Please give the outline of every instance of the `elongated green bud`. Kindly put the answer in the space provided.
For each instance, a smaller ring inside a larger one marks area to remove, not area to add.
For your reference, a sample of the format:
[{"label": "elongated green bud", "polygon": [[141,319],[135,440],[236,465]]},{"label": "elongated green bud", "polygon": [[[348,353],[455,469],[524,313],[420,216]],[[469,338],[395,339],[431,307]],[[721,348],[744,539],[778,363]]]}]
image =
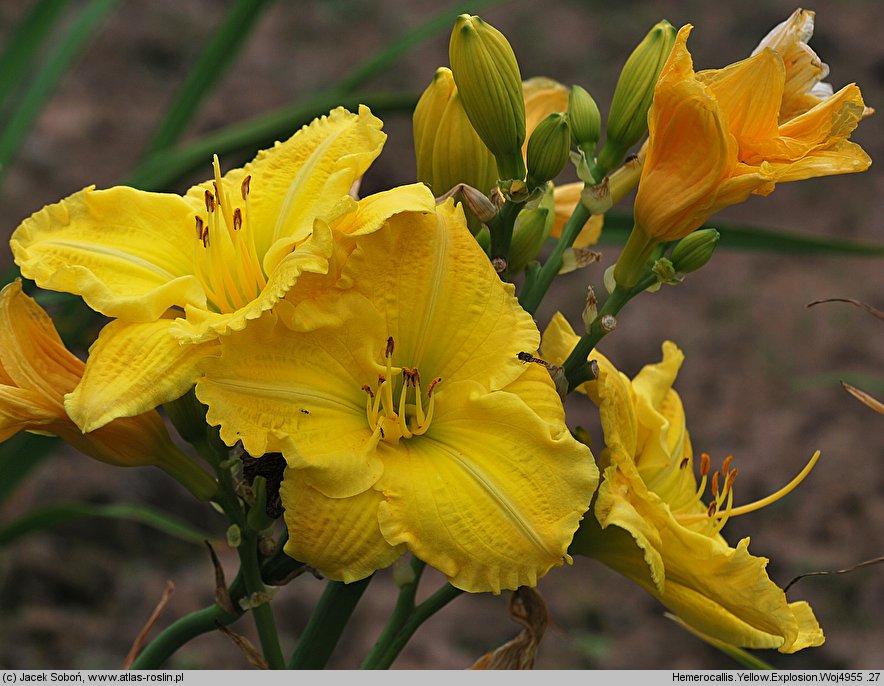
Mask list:
[{"label": "elongated green bud", "polygon": [[527,177],[529,189],[538,187],[553,179],[563,170],[569,159],[571,134],[567,116],[561,113],[553,113],[540,122],[532,133],[527,146]]},{"label": "elongated green bud", "polygon": [[524,179],[525,171],[521,148],[526,136],[526,118],[520,71],[512,48],[502,33],[476,16],[465,14],[458,17],[451,35],[449,47],[449,57],[454,79],[461,97],[463,107],[473,127],[496,159],[500,179]]},{"label": "elongated green bud", "polygon": [[575,146],[581,150],[589,157],[594,154],[601,132],[601,116],[597,105],[591,95],[585,89],[575,84],[570,90],[568,104],[568,113],[572,140]]},{"label": "elongated green bud", "polygon": [[697,270],[704,266],[710,259],[716,248],[720,238],[720,233],[715,229],[711,228],[695,231],[679,241],[673,249],[669,257],[676,272],[686,274]]},{"label": "elongated green bud", "polygon": [[647,116],[653,97],[655,85],[675,42],[676,30],[670,23],[664,20],[654,26],[629,57],[620,75],[613,97],[607,123],[607,137],[598,157],[598,166],[606,172],[617,166],[623,159],[627,151],[641,139],[648,131]]}]

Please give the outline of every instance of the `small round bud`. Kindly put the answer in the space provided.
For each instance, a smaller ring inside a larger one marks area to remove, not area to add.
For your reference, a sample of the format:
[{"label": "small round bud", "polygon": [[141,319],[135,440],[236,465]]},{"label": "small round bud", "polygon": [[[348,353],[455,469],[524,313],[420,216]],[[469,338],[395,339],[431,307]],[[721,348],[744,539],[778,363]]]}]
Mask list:
[{"label": "small round bud", "polygon": [[588,157],[594,154],[601,132],[601,116],[597,105],[591,95],[584,89],[577,85],[573,85],[569,93],[568,112],[572,140],[575,146],[582,150]]},{"label": "small round bud", "polygon": [[526,134],[526,119],[521,74],[512,48],[502,33],[476,16],[462,14],[457,18],[449,44],[449,58],[454,79],[461,97],[463,108],[476,132],[495,157],[500,179],[523,179],[525,172],[521,150]]},{"label": "small round bud", "polygon": [[678,242],[671,252],[669,258],[676,272],[686,274],[701,268],[709,261],[716,248],[720,238],[720,233],[715,229],[711,228],[695,231]]},{"label": "small round bud", "polygon": [[528,182],[529,190],[538,187],[555,178],[564,168],[570,157],[570,129],[567,116],[561,113],[553,113],[540,122],[533,132],[528,142],[527,151],[527,162]]},{"label": "small round bud", "polygon": [[607,123],[607,137],[598,157],[598,164],[605,172],[617,166],[630,148],[638,142],[648,132],[647,115],[652,101],[657,80],[675,42],[676,30],[670,23],[664,20],[654,26],[629,57],[619,77],[613,97]]}]

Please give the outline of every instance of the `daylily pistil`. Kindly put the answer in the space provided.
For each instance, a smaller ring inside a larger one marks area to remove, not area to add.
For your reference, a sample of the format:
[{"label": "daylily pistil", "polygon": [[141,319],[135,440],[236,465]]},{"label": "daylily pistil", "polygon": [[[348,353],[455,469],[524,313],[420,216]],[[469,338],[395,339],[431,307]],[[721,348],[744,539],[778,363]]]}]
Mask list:
[{"label": "daylily pistil", "polygon": [[[694,524],[706,518],[710,527],[709,531],[710,535],[719,533],[729,518],[753,512],[769,505],[784,497],[797,487],[811,471],[820,457],[820,452],[816,451],[798,475],[784,487],[762,499],[737,507],[733,507],[733,483],[738,473],[738,469],[729,469],[732,456],[728,456],[724,461],[721,470],[713,473],[711,479],[711,489],[713,498],[709,503],[706,513],[674,513],[675,519],[682,524]],[[700,466],[701,481],[697,491],[697,501],[701,500],[707,486],[710,463],[709,454],[702,453]],[[723,488],[719,489],[719,477],[724,480]]]},{"label": "daylily pistil", "polygon": [[257,298],[267,284],[267,280],[258,257],[250,220],[249,199],[251,175],[244,176],[239,191],[243,203],[242,207],[234,207],[227,189],[224,185],[217,155],[213,159],[214,176],[213,185],[215,191],[205,190],[206,217],[196,216],[196,238],[193,260],[196,276],[206,293],[209,307],[220,313],[233,312]]},{"label": "daylily pistil", "polygon": [[[388,337],[385,352],[386,374],[379,376],[376,393],[368,384],[361,387],[367,394],[366,413],[369,425],[374,430],[370,441],[374,447],[381,439],[394,444],[398,444],[400,438],[409,438],[426,433],[432,420],[435,403],[432,391],[441,380],[440,376],[435,378],[428,385],[426,396],[427,405],[425,411],[423,402],[418,369],[406,367],[394,368],[392,361],[395,345],[393,337]],[[396,379],[401,374],[402,378],[399,387],[399,404],[394,403]],[[413,389],[413,403],[408,402],[409,388]]]}]

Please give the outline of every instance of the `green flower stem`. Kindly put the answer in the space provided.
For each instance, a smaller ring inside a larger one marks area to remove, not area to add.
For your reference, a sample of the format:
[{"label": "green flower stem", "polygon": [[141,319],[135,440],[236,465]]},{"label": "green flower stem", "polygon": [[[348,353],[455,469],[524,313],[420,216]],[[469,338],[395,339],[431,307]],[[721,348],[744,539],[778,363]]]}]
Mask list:
[{"label": "green flower stem", "polygon": [[132,663],[131,669],[158,669],[183,645],[196,637],[230,624],[236,620],[241,615],[230,615],[214,603],[213,605],[191,613],[182,617],[169,626],[163,631],[149,644],[145,648]]},{"label": "green flower stem", "polygon": [[554,279],[561,269],[565,251],[572,246],[583,227],[592,215],[582,203],[578,203],[570,218],[563,228],[561,237],[547,260],[536,274],[529,288],[525,288],[519,297],[520,305],[533,316]]},{"label": "green flower stem", "polygon": [[649,273],[631,289],[627,289],[617,286],[606,301],[591,324],[588,331],[577,343],[563,365],[564,372],[568,382],[569,391],[574,389],[579,385],[594,378],[587,363],[588,356],[598,344],[612,329],[602,325],[604,318],[616,316],[627,302],[650,286],[657,282],[656,275]]},{"label": "green flower stem", "polygon": [[373,577],[347,584],[340,582],[330,581],[312,614],[296,648],[286,665],[288,669],[324,669],[338,642],[342,633],[365,590]]},{"label": "green flower stem", "polygon": [[411,612],[402,626],[386,643],[380,650],[372,651],[372,660],[366,659],[361,666],[362,669],[388,669],[416,631],[424,622],[450,602],[460,595],[463,591],[447,584],[418,606]]},{"label": "green flower stem", "polygon": [[499,271],[501,278],[505,278],[515,221],[524,204],[506,200],[500,211],[488,224],[491,238],[490,257],[496,269],[499,269],[497,265],[502,263],[503,269]]},{"label": "green flower stem", "polygon": [[258,554],[258,533],[250,530],[247,526],[246,514],[236,492],[232,473],[226,463],[228,458],[227,451],[217,442],[208,438],[195,443],[201,454],[215,467],[220,487],[215,500],[220,506],[230,522],[239,527],[242,535],[241,543],[237,548],[246,595],[252,604],[251,608],[264,658],[271,669],[283,669],[285,664],[271,608],[269,604],[269,594],[262,578]]},{"label": "green flower stem", "polygon": [[249,599],[255,602],[251,609],[265,660],[271,669],[285,669],[285,662],[280,645],[267,589],[264,584],[258,559],[258,537],[256,533],[248,531],[244,536],[242,544],[237,550],[239,554],[242,574]]},{"label": "green flower stem", "polygon": [[400,591],[395,608],[373,648],[363,661],[363,669],[367,665],[372,664],[382,656],[414,610],[417,590],[421,576],[426,564],[414,557],[411,566],[414,576],[412,581],[401,586]]}]

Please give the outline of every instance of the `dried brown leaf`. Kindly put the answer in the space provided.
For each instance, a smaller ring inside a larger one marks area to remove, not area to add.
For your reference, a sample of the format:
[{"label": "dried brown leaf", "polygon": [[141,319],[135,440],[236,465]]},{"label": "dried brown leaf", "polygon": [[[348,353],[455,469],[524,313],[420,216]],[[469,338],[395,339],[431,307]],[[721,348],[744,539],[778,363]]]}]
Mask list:
[{"label": "dried brown leaf", "polygon": [[822,303],[837,302],[845,302],[861,308],[865,310],[874,316],[879,319],[884,320],[884,312],[881,311],[869,305],[857,300],[849,298],[831,298],[814,301],[807,305],[808,308]]},{"label": "dried brown leaf", "polygon": [[121,670],[129,669],[140,651],[148,635],[163,611],[166,607],[174,591],[174,585],[171,580],[167,580],[166,585],[159,601],[144,626],[136,637],[121,667]]},{"label": "dried brown leaf", "polygon": [[880,414],[884,414],[884,403],[882,403],[867,393],[842,381],[841,384],[844,389],[853,396],[868,407]]},{"label": "dried brown leaf", "polygon": [[242,653],[250,665],[258,669],[267,670],[269,666],[263,657],[250,641],[244,636],[234,632],[216,621],[216,628],[231,640]]},{"label": "dried brown leaf", "polygon": [[801,579],[812,576],[817,576],[838,575],[852,572],[863,567],[884,563],[884,557],[880,557],[867,560],[847,568],[835,570],[810,572],[799,575],[790,581],[782,590],[786,591],[795,583]]},{"label": "dried brown leaf", "polygon": [[534,588],[520,587],[512,594],[509,604],[510,617],[525,628],[516,637],[495,650],[485,654],[472,665],[471,669],[497,670],[502,669],[532,669],[535,663],[536,653],[549,621],[547,609],[542,597]]}]

